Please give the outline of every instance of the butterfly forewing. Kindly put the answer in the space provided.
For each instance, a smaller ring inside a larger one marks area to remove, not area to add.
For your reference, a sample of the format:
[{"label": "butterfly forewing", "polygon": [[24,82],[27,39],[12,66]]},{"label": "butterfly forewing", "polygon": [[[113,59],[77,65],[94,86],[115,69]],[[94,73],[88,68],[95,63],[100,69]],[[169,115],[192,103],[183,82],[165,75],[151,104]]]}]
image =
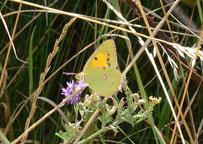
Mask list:
[{"label": "butterfly forewing", "polygon": [[92,55],[87,62],[84,67],[83,72],[85,72],[85,73],[91,69],[97,67],[109,67],[116,68],[117,66],[117,60],[116,49],[115,42],[111,39],[104,41],[97,49]]}]

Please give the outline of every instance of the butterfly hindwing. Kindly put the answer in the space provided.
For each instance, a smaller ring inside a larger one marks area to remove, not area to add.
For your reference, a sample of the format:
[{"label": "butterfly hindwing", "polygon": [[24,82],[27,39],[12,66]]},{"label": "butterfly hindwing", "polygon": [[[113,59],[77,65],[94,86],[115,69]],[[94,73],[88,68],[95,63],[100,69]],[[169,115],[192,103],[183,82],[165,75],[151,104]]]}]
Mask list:
[{"label": "butterfly hindwing", "polygon": [[114,94],[118,89],[121,83],[121,75],[119,71],[113,68],[107,67],[109,68],[102,67],[98,67],[100,68],[94,68],[88,71],[89,72],[85,74],[85,83],[88,83],[88,86],[93,90],[99,94],[103,96],[110,96]]}]

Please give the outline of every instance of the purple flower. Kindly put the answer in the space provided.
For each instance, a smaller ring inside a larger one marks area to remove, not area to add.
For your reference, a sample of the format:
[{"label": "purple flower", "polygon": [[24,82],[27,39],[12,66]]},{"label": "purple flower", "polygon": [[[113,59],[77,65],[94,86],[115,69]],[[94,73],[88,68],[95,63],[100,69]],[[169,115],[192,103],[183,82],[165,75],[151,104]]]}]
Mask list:
[{"label": "purple flower", "polygon": [[[89,85],[85,83],[81,80],[79,80],[76,84],[72,79],[72,82],[67,82],[67,84],[66,82],[67,86],[66,88],[62,88],[62,90],[61,94],[65,96],[65,98],[63,100],[69,96],[70,95],[77,91],[82,90],[87,87]],[[67,101],[67,104],[75,104],[75,106],[80,99],[80,96],[82,92],[82,91],[80,93],[74,96]]]}]

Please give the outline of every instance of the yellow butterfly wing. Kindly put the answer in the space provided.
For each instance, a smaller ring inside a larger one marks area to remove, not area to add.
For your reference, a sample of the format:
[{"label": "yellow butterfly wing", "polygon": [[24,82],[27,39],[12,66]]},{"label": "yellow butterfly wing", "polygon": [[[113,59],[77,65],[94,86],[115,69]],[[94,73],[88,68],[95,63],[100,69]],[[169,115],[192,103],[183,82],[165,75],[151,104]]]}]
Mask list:
[{"label": "yellow butterfly wing", "polygon": [[94,68],[88,71],[88,73],[86,73],[84,79],[87,84],[88,82],[88,86],[93,90],[99,94],[103,96],[110,96],[114,94],[118,89],[121,84],[121,73],[116,69],[109,67],[107,68],[101,67],[97,68]]},{"label": "yellow butterfly wing", "polygon": [[118,89],[121,83],[121,73],[116,69],[117,65],[117,61],[116,48],[114,41],[111,39],[103,42],[92,55],[88,60],[84,67],[83,71],[84,73],[84,82],[87,83],[90,88],[99,94],[103,96],[110,96],[114,94]]},{"label": "yellow butterfly wing", "polygon": [[96,67],[109,67],[116,68],[117,66],[117,60],[116,49],[115,42],[111,39],[104,41],[97,49],[88,60],[84,67],[83,71],[84,73],[89,70]]}]

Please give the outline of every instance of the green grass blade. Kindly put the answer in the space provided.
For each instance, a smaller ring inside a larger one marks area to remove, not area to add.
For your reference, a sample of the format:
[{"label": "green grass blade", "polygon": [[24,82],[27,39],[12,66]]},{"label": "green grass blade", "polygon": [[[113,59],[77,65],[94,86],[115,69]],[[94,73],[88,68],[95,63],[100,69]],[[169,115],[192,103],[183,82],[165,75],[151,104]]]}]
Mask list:
[{"label": "green grass blade", "polygon": [[7,138],[1,130],[0,128],[0,136],[3,141],[3,143],[7,144],[11,144],[10,143]]},{"label": "green grass blade", "polygon": [[33,46],[33,40],[34,34],[36,27],[35,27],[31,35],[29,46],[29,59],[28,66],[29,80],[29,95],[31,95],[33,88],[33,52],[32,54]]}]

